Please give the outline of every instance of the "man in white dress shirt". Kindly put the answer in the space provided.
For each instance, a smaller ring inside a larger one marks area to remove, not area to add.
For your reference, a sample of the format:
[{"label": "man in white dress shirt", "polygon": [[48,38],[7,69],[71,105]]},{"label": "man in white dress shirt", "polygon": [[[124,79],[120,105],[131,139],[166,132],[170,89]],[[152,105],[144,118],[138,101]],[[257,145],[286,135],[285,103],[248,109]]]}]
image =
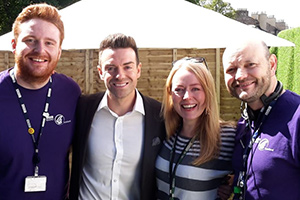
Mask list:
[{"label": "man in white dress shirt", "polygon": [[155,160],[161,146],[161,142],[165,136],[165,130],[163,120],[159,117],[160,107],[160,103],[153,99],[144,96],[136,89],[137,81],[141,74],[141,63],[139,62],[138,51],[135,41],[132,37],[121,34],[112,34],[105,38],[101,43],[99,53],[99,62],[98,69],[100,77],[104,82],[107,89],[105,93],[100,93],[84,96],[79,100],[77,112],[77,129],[74,143],[71,185],[70,192],[70,199],[80,199],[85,200],[100,199],[137,200],[135,199],[150,200],[155,199],[156,184],[155,177]]}]

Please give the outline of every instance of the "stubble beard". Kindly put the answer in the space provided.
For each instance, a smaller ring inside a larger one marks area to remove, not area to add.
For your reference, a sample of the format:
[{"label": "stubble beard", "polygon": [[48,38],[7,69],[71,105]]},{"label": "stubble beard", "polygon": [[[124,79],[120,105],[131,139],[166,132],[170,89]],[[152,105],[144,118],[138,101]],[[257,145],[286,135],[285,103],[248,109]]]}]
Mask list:
[{"label": "stubble beard", "polygon": [[255,84],[255,88],[254,88],[250,91],[242,91],[238,92],[236,88],[234,87],[231,88],[231,94],[242,101],[246,102],[249,104],[250,104],[259,100],[262,95],[266,93],[266,92],[270,86],[271,79],[269,70],[266,74],[266,75],[256,80]]},{"label": "stubble beard", "polygon": [[129,83],[130,84],[126,86],[131,88],[124,89],[120,89],[114,88],[114,87],[113,83],[109,83],[111,88],[107,87],[109,86],[107,84],[106,87],[109,91],[109,94],[110,98],[116,101],[122,101],[127,99],[131,99],[131,96],[135,96],[135,87]]}]

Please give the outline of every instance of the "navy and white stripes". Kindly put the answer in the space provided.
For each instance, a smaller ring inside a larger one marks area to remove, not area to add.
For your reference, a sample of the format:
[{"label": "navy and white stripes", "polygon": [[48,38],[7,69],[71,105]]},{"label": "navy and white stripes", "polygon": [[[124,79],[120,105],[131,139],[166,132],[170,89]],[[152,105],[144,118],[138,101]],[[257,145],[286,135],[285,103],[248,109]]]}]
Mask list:
[{"label": "navy and white stripes", "polygon": [[[217,189],[224,177],[232,171],[231,161],[234,145],[235,129],[231,127],[222,127],[221,134],[221,145],[219,157],[217,158],[197,166],[192,165],[192,162],[198,157],[201,150],[200,142],[196,140],[187,153],[183,160],[178,166],[176,173],[176,178],[175,199],[187,199],[191,200],[196,199],[217,199]],[[168,199],[169,191],[169,166],[170,152],[176,137],[174,134],[168,141],[165,141],[156,163],[156,172],[158,188],[158,199]],[[175,149],[175,162],[177,161],[183,149],[189,141],[189,138],[186,138],[178,136],[177,143]]]}]

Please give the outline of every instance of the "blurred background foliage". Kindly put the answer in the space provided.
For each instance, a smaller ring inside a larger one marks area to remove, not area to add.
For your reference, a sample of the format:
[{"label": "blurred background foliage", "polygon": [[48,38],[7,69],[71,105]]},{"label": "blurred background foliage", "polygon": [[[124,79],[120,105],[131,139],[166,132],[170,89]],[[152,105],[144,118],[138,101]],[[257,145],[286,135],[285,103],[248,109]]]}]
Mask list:
[{"label": "blurred background foliage", "polygon": [[278,79],[283,83],[285,89],[288,89],[299,94],[300,94],[300,27],[297,28],[289,29],[281,31],[277,36],[288,40],[294,43],[296,45],[293,47],[272,47],[270,48],[270,52],[275,54],[277,57],[278,61],[277,70],[276,74]]},{"label": "blurred background foliage", "polygon": [[25,7],[31,4],[38,3],[47,3],[56,7],[59,9],[63,8],[72,4],[80,0],[29,0],[0,0],[0,35],[2,35],[12,30],[12,25],[14,21],[17,16],[22,10]]}]

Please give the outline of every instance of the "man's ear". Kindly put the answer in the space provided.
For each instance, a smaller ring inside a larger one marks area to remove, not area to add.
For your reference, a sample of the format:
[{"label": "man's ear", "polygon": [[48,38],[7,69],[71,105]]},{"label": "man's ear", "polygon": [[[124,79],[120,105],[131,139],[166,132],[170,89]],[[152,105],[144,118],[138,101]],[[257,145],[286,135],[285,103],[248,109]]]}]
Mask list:
[{"label": "man's ear", "polygon": [[277,59],[276,55],[272,54],[271,54],[269,58],[270,68],[271,68],[270,71],[271,69],[271,74],[274,75],[275,75],[277,67]]},{"label": "man's ear", "polygon": [[60,46],[59,50],[58,59],[62,58],[61,57],[62,52],[62,48]]},{"label": "man's ear", "polygon": [[98,63],[97,68],[98,72],[101,79],[102,81],[104,79],[103,72],[100,65]]},{"label": "man's ear", "polygon": [[12,47],[12,51],[14,55],[15,53],[16,47],[16,43],[15,39],[12,39],[11,43]]},{"label": "man's ear", "polygon": [[140,62],[137,67],[137,75],[139,79],[141,75],[141,73],[142,63]]}]

